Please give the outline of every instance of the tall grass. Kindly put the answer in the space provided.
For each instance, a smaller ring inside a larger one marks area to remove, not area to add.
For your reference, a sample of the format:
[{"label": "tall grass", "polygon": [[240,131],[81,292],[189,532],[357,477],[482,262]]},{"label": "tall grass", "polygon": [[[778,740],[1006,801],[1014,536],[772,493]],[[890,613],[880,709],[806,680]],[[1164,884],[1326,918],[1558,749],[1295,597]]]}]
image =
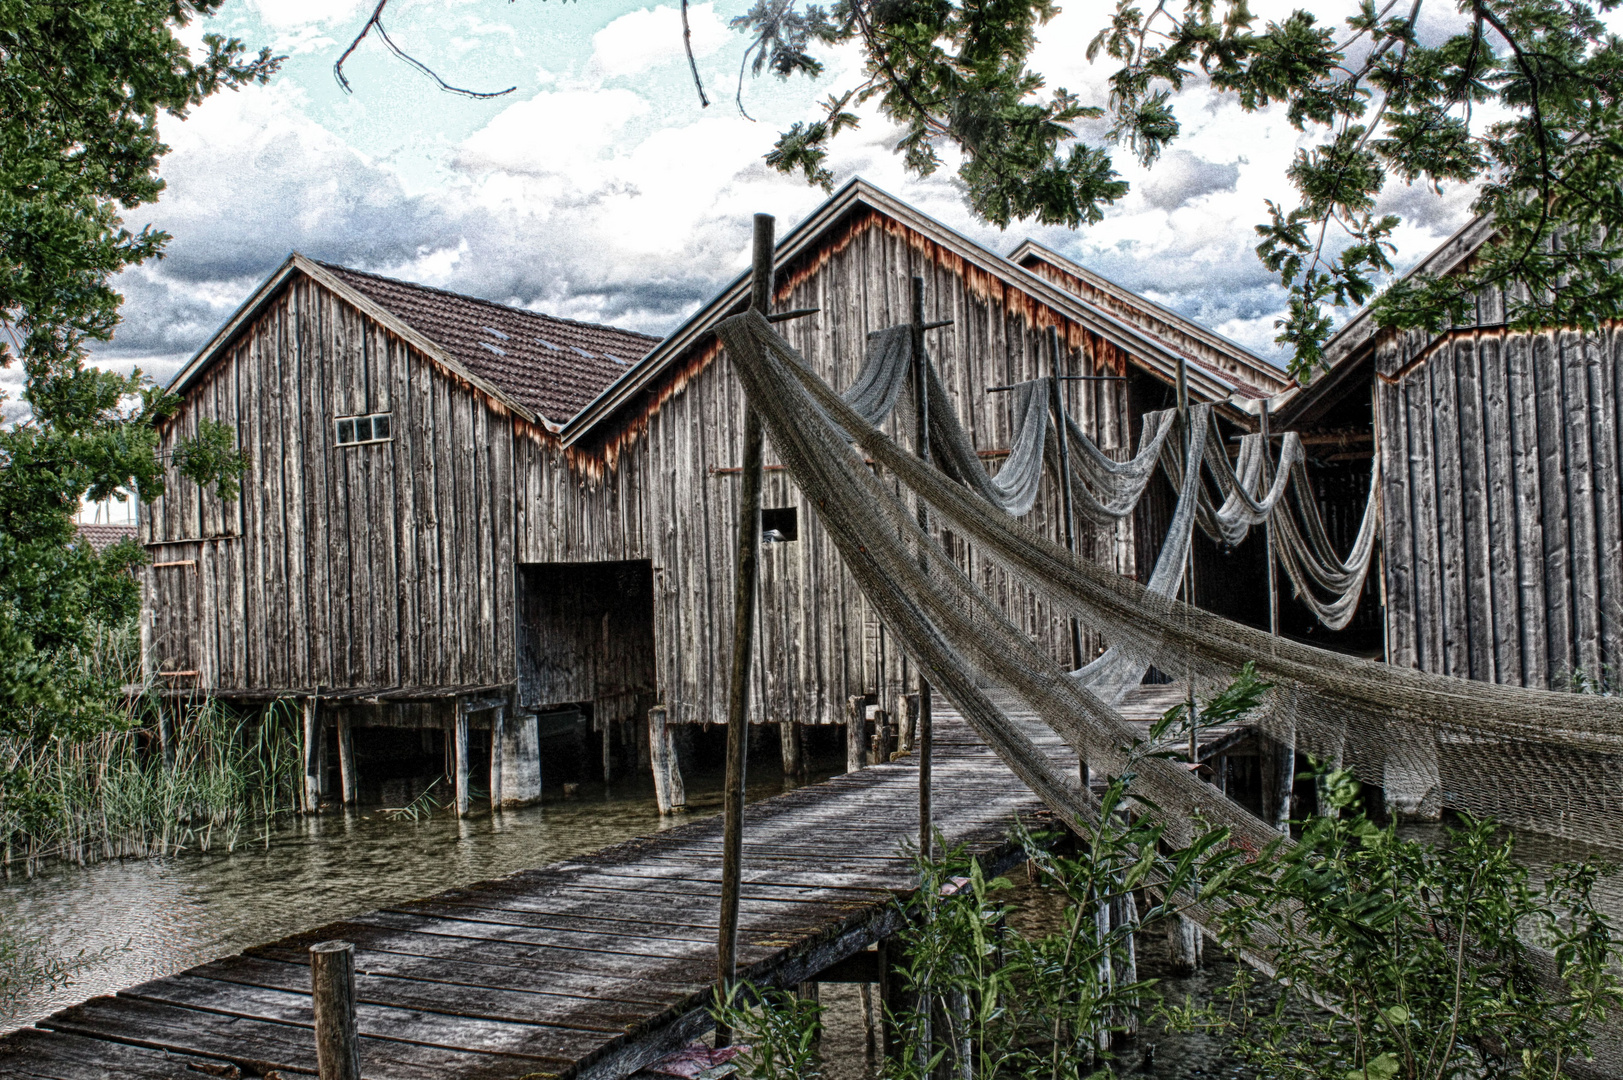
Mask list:
[{"label": "tall grass", "polygon": [[6,797],[0,800],[0,867],[32,870],[43,860],[60,859],[82,864],[101,859],[235,848],[268,837],[271,820],[295,807],[298,778],[295,716],[289,708],[277,707],[246,717],[211,699],[164,702],[172,723],[169,761],[161,751],[157,731],[159,700],[139,683],[139,646],[133,626],[104,630],[83,662],[96,684],[135,688],[121,696],[105,722],[79,734],[54,734],[44,740],[0,733],[0,768],[6,775]]}]

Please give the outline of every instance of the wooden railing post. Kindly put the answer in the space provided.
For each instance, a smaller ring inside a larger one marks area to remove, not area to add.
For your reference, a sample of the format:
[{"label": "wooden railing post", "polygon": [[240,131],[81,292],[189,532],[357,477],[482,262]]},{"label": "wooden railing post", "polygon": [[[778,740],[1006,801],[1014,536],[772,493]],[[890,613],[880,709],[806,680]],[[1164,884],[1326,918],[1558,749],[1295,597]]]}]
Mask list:
[{"label": "wooden railing post", "polygon": [[327,941],[309,948],[317,1061],[320,1080],[360,1080],[361,1075],[355,1005],[354,949],[351,943],[340,941]]},{"label": "wooden railing post", "polygon": [[[749,719],[749,694],[752,666],[760,536],[760,507],[762,480],[763,430],[759,413],[746,402],[744,414],[743,451],[738,504],[736,568],[732,660],[727,729],[721,910],[718,943],[718,980],[724,994],[736,975],[737,930],[741,887],[742,832]],[[757,214],[754,219],[751,308],[765,315],[772,305],[775,221],[771,215]],[[728,1045],[732,1035],[725,1025],[717,1025],[716,1045]]]}]

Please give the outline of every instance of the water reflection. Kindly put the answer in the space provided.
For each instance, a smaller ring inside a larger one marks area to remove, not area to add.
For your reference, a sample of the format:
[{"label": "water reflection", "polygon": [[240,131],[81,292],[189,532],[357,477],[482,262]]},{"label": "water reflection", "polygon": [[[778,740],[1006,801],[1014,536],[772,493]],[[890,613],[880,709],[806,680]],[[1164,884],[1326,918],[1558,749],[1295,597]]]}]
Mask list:
[{"label": "water reflection", "polygon": [[[52,865],[32,878],[14,877],[0,886],[0,925],[48,935],[57,954],[107,952],[64,987],[29,994],[0,1016],[0,1031],[12,1030],[93,995],[109,993],[331,921],[525,868],[537,867],[720,812],[722,773],[712,768],[687,775],[688,814],[663,820],[657,812],[651,780],[640,774],[609,785],[582,783],[570,799],[550,799],[535,807],[460,820],[442,811],[415,823],[368,810],[301,819],[277,829],[266,846],[224,854],[195,854],[100,864],[85,868]],[[796,787],[775,766],[752,765],[751,802]],[[814,781],[833,774],[830,762],[810,777]]]}]

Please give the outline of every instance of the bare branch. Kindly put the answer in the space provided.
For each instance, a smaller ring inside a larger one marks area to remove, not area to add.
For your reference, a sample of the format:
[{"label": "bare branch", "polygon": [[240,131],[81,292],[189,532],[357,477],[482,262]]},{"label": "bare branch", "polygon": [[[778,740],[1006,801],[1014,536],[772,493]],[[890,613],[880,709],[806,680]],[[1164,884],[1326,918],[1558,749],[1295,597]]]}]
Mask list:
[{"label": "bare branch", "polygon": [[692,75],[701,104],[701,108],[707,108],[710,103],[704,89],[691,44],[691,31],[689,23],[689,0],[682,0],[681,7],[681,16],[683,31],[684,46]]},{"label": "bare branch", "polygon": [[[342,89],[347,93],[354,93],[351,85],[343,71],[343,64],[375,27],[386,47],[399,58],[429,77],[444,91],[476,99],[487,99],[503,96],[514,91],[516,86],[493,92],[481,92],[455,86],[448,83],[430,68],[400,48],[389,36],[381,21],[381,16],[389,0],[379,0],[370,17],[356,36],[334,64],[334,75]],[[684,0],[684,19],[686,1]]]}]

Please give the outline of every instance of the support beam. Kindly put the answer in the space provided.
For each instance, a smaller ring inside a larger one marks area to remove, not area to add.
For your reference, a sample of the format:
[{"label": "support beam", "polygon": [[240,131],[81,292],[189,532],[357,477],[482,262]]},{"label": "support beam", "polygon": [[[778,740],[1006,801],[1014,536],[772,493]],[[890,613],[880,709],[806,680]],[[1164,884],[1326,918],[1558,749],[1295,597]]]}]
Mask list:
[{"label": "support beam", "polygon": [[779,729],[782,772],[787,777],[799,776],[805,771],[799,727],[793,719],[786,719],[779,722]]},{"label": "support beam", "polygon": [[354,759],[352,725],[348,711],[344,710],[339,716],[337,726],[337,744],[340,769],[341,801],[344,806],[354,806],[358,801],[358,777]]},{"label": "support beam", "polygon": [[506,704],[496,705],[491,715],[491,730],[489,776],[489,793],[490,805],[493,812],[500,809],[504,801],[503,769],[506,734]]},{"label": "support beam", "polygon": [[[723,987],[730,986],[736,975],[737,935],[742,873],[742,833],[748,740],[749,696],[752,669],[760,542],[760,511],[764,433],[759,413],[746,403],[737,520],[735,599],[724,790],[724,823],[721,910],[718,940],[718,980]],[[769,315],[772,302],[775,247],[775,221],[771,215],[755,214],[754,222],[751,309]],[[724,1025],[716,1026],[716,1046],[729,1045],[732,1032]]]},{"label": "support beam", "polygon": [[656,801],[661,815],[685,811],[685,792],[666,707],[657,706],[649,711],[648,719],[651,766],[656,790]]},{"label": "support beam", "polygon": [[304,761],[303,772],[304,812],[309,813],[318,812],[325,780],[323,755],[324,743],[322,727],[317,698],[312,695],[304,698],[302,736]]},{"label": "support beam", "polygon": [[470,811],[469,717],[467,701],[460,697],[456,699],[454,720],[450,734],[452,744],[456,811],[459,817],[467,817]]}]

